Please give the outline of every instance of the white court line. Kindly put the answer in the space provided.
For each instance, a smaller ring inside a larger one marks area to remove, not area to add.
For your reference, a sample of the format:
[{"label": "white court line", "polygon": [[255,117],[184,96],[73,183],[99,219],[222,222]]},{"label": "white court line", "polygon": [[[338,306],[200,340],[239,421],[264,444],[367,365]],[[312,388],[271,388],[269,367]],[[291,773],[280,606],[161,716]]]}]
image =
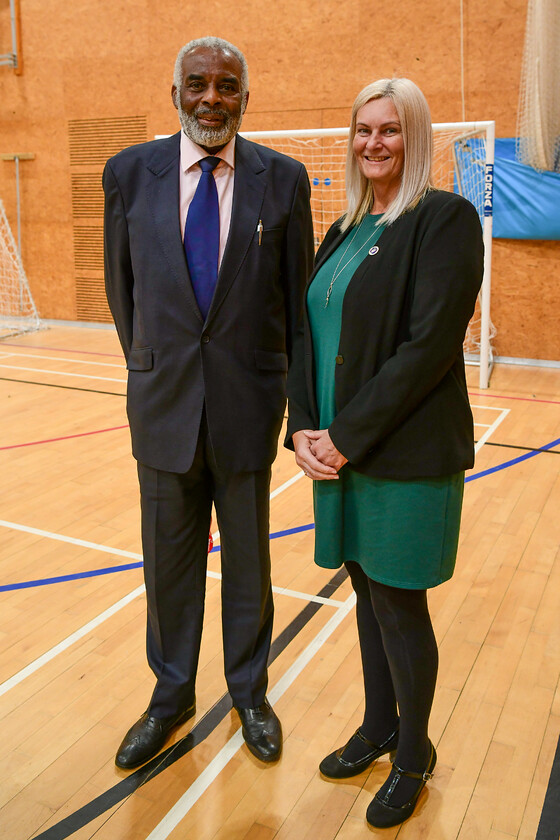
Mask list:
[{"label": "white court line", "polygon": [[8,521],[0,520],[0,526],[19,531],[87,548],[90,548],[101,552],[113,554],[137,560],[142,560],[142,555],[128,551],[111,547],[80,539],[63,535]]},{"label": "white court line", "polygon": [[73,364],[77,364],[97,366],[106,366],[123,370],[127,369],[124,361],[120,364],[79,359],[60,357],[55,357],[47,355],[35,354],[14,353],[0,354],[1,359],[9,356],[15,358],[24,358],[43,359],[58,362],[67,362]]},{"label": "white court line", "polygon": [[[510,412],[510,409],[504,409],[486,406],[482,406],[474,405],[473,408],[488,409],[499,412],[499,415],[495,421],[490,425],[476,444],[475,447],[475,453],[476,455],[488,440],[497,428],[500,425]],[[477,425],[487,425],[485,424],[474,424]]]},{"label": "white court line", "polygon": [[285,588],[281,588],[273,586],[273,592],[278,595],[284,595],[292,598],[334,607],[341,607],[344,602],[322,597],[320,596],[310,595],[289,589]]},{"label": "white court line", "polygon": [[[239,729],[198,777],[145,840],[165,840],[196,803],[243,744],[243,737]],[[276,703],[320,650],[330,636],[354,606],[356,594],[352,593],[285,673],[268,693],[268,697],[272,704]]]},{"label": "white court line", "polygon": [[290,479],[285,482],[270,494],[270,500],[274,499],[278,495],[291,486],[304,476],[303,470],[296,474]]},{"label": "white court line", "polygon": [[496,406],[485,405],[473,404],[471,402],[471,408],[475,408],[479,409],[483,411],[488,411],[501,412],[503,408]]},{"label": "white court line", "polygon": [[[106,553],[117,555],[137,560],[142,560],[142,555],[50,532],[11,522],[0,520],[1,526],[76,545]],[[20,682],[40,667],[45,664],[80,638],[88,629],[81,628],[30,664],[4,683],[0,684],[0,695]],[[499,415],[495,422],[490,426],[475,446],[475,452],[479,451],[491,435],[509,413],[511,409],[503,409],[486,406],[473,405],[477,408],[498,411]],[[104,621],[119,610],[136,597],[145,590],[142,586],[101,614],[99,624]],[[273,587],[274,594],[285,594],[304,600],[330,604],[334,606],[339,603],[313,596]],[[271,499],[278,495],[303,477],[304,473],[300,471],[270,494]],[[209,571],[207,576],[219,578],[219,573]],[[213,535],[214,540],[219,539],[219,529]],[[94,619],[84,627],[89,628],[98,619]]]},{"label": "white court line", "polygon": [[[274,499],[277,496],[283,492],[295,483],[304,476],[303,471],[300,471],[273,491],[270,495],[270,500]],[[217,541],[220,535],[219,529],[212,534],[213,541]]]},{"label": "white court line", "polygon": [[[145,587],[142,585],[123,598],[39,657],[0,685],[0,696],[21,682],[44,665],[113,615],[145,591]],[[54,540],[59,541],[102,552],[141,561],[143,559],[141,554],[111,547],[72,537],[67,536],[4,520],[0,520],[0,526]],[[323,604],[338,608],[341,602],[325,599],[320,596],[309,595],[278,587],[273,587],[273,592],[312,602]],[[276,495],[288,487],[301,477],[302,473],[295,476],[272,492]],[[214,578],[222,578],[219,573],[208,571],[208,576]]]},{"label": "white court line", "polygon": [[[3,683],[0,683],[0,696],[16,686],[32,674],[82,638],[145,592],[145,585],[143,584],[130,593],[62,641],[30,663]],[[309,603],[317,603],[339,609],[344,606],[343,602],[273,586],[273,593],[280,595],[286,595],[293,598],[303,600]],[[221,580],[221,574],[214,572],[208,571],[207,576]]]},{"label": "white court line", "polygon": [[[337,608],[342,606],[344,602],[342,602],[320,596],[312,595],[282,587],[273,586],[272,590],[274,594],[281,595],[318,604],[330,606]],[[207,571],[207,576],[214,579],[221,580],[222,576],[219,572]]]},{"label": "white court line", "polygon": [[[212,761],[149,835],[145,840],[166,840],[221,772],[243,744],[242,731],[238,730]],[[354,605],[355,597],[353,592],[306,649],[298,658],[269,693],[268,697],[273,704],[278,700],[311,660]],[[495,422],[491,424],[478,442],[476,452],[480,449],[508,414],[510,409],[492,409],[501,412]],[[303,473],[293,479],[300,478]]]},{"label": "white court line", "polygon": [[[143,555],[136,553],[60,534],[43,530],[13,522],[0,520],[0,526],[19,531],[95,550],[100,552],[117,555],[139,561],[143,561]],[[308,601],[340,607],[341,602],[334,601],[326,598],[288,589],[284,587],[273,587],[273,591],[277,594],[285,595]],[[208,570],[207,576],[219,580],[223,577],[220,573]]]},{"label": "white court line", "polygon": [[54,375],[55,376],[65,376],[113,382],[117,382],[121,384],[126,384],[126,379],[120,379],[98,376],[52,370],[46,370],[35,368],[31,368],[19,366],[0,364],[0,368],[3,368],[29,372]]},{"label": "white court line", "polygon": [[[71,645],[89,631],[90,626],[99,626],[93,622],[101,623],[123,607],[145,590],[143,585],[98,616],[47,652],[5,682],[0,685],[0,696]],[[55,533],[3,520],[0,520],[0,526],[72,544],[106,553],[125,557],[136,560],[142,560],[142,555]],[[473,407],[499,411],[500,415],[479,441],[474,449],[477,453],[492,433],[508,414],[510,409],[501,409],[485,406],[473,406]],[[296,593],[290,590],[273,587],[273,591],[277,594],[284,594],[310,601],[328,604],[334,606],[340,603],[303,593]],[[305,475],[300,471],[270,494],[271,499],[278,495]],[[219,578],[219,573],[208,572],[208,576]],[[216,541],[220,535],[218,530],[212,535]]]},{"label": "white court line", "polygon": [[127,595],[55,646],[32,662],[0,685],[0,697],[4,694],[45,665],[80,639],[96,628],[106,620],[114,615],[144,591],[145,587],[142,585]]}]

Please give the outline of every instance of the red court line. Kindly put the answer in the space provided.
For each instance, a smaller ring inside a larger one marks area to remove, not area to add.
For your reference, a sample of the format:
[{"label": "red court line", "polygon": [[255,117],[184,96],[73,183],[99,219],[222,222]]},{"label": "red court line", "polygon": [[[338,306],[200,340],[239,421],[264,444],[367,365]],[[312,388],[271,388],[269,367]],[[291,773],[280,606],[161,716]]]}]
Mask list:
[{"label": "red court line", "polygon": [[94,351],[88,351],[69,348],[56,348],[39,345],[22,345],[0,341],[0,348],[4,346],[15,347],[24,350],[30,350],[41,349],[54,352],[77,353],[90,355],[105,356],[117,358],[123,358],[122,354],[105,353]]},{"label": "red court line", "polygon": [[51,439],[47,439],[0,447],[0,451],[12,449],[61,441],[107,432],[128,428],[128,424],[125,425],[87,432],[64,436]]},{"label": "red court line", "polygon": [[532,398],[521,397],[502,395],[498,395],[490,393],[483,393],[473,392],[469,391],[469,396],[483,397],[487,397],[493,399],[503,399],[524,401],[528,401],[532,402],[537,403],[560,404],[560,401],[556,400],[547,400]]}]

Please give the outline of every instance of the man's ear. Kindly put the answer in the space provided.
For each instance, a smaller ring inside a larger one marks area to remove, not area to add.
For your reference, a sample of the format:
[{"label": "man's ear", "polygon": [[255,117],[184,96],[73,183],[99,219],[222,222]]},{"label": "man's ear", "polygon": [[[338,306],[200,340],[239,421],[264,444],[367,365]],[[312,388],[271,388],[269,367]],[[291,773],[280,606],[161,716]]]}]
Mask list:
[{"label": "man's ear", "polygon": [[177,88],[175,84],[173,84],[171,90],[171,95],[173,104],[176,109],[178,109],[179,101],[179,96]]}]

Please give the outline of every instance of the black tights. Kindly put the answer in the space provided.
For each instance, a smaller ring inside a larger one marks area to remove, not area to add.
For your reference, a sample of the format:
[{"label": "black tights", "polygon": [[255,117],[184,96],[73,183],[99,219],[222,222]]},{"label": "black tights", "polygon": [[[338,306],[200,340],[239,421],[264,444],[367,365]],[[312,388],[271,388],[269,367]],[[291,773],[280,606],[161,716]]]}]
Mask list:
[{"label": "black tights", "polygon": [[346,564],[357,598],[356,612],[363,670],[366,703],[363,723],[360,728],[365,737],[377,744],[383,743],[395,729],[399,721],[399,741],[395,763],[408,771],[420,772],[425,771],[430,754],[428,722],[433,700],[438,666],[438,650],[428,609],[426,590],[412,590],[392,587],[370,580],[356,562]]}]

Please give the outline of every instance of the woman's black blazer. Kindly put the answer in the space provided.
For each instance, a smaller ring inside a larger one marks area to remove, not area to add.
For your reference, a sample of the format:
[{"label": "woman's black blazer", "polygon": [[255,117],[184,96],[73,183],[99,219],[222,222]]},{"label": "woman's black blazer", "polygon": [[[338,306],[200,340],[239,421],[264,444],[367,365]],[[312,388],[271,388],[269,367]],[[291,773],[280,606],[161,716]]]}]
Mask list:
[{"label": "woman's black blazer", "polygon": [[[483,273],[483,247],[481,223],[473,205],[459,195],[434,189],[415,207],[385,229],[378,241],[378,253],[366,256],[353,275],[344,297],[338,355],[333,359],[337,415],[328,430],[335,446],[349,460],[351,468],[368,475],[397,479],[448,475],[474,466],[473,422],[467,394],[462,346],[466,329],[473,312]],[[288,379],[289,414],[286,445],[293,449],[291,438],[296,430],[318,428],[318,413],[314,390],[313,352],[306,306]],[[312,277],[343,239],[338,221],[330,228],[318,252]]]}]

